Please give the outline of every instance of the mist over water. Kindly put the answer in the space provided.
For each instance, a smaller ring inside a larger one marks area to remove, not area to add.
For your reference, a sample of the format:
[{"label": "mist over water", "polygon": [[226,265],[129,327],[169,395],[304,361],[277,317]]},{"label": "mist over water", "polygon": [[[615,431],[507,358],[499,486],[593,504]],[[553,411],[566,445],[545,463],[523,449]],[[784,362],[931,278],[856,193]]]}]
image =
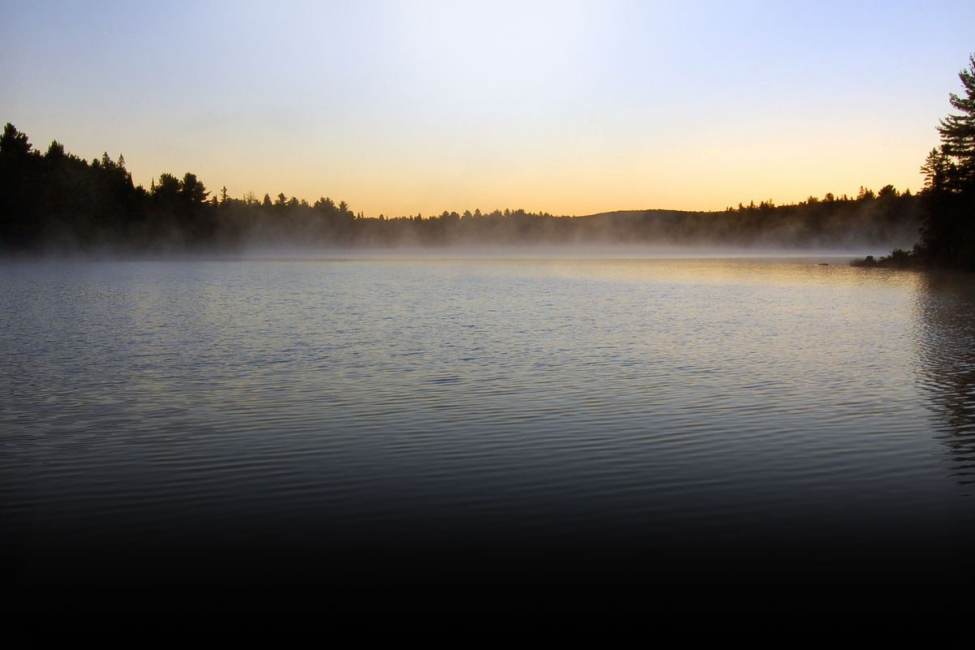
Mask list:
[{"label": "mist over water", "polygon": [[737,570],[769,580],[842,575],[847,581],[904,579],[947,586],[966,585],[975,511],[974,295],[969,277],[849,268],[847,258],[637,257],[621,254],[468,256],[264,257],[192,261],[10,262],[0,263],[0,431],[0,512],[21,583],[129,581],[200,580],[287,583],[326,576],[351,582],[416,572],[436,581],[539,570],[546,575],[690,575],[706,581]]}]

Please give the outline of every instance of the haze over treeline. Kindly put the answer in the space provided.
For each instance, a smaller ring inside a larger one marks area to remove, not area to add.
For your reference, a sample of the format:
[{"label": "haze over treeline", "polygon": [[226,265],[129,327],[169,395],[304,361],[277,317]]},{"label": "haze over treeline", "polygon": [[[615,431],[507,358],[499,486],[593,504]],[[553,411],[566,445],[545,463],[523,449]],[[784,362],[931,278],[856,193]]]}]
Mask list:
[{"label": "haze over treeline", "polygon": [[510,210],[447,212],[430,216],[417,215],[365,217],[343,203],[323,197],[313,202],[283,195],[231,197],[224,188],[212,193],[195,174],[162,174],[147,188],[134,184],[121,154],[116,160],[106,154],[89,161],[68,152],[55,140],[43,152],[31,145],[28,136],[7,123],[0,144],[0,246],[7,251],[117,250],[136,251],[227,249],[255,246],[385,247],[402,245],[423,246],[498,244],[627,243],[787,247],[910,246],[916,239],[920,219],[918,197],[888,185],[876,192],[863,188],[856,197],[826,195],[793,205],[776,206],[769,200],[716,212],[691,212],[667,210],[634,210],[578,217]]}]

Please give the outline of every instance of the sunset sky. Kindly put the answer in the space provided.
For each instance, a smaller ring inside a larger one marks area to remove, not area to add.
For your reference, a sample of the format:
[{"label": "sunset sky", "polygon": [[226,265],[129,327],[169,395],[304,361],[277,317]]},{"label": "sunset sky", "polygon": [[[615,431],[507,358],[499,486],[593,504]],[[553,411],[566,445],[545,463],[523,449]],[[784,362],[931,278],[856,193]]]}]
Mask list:
[{"label": "sunset sky", "polygon": [[137,183],[147,184],[161,172],[196,172],[213,192],[224,184],[233,196],[282,192],[311,200],[325,194],[371,216],[519,207],[566,215],[639,208],[713,209],[770,198],[781,204],[828,192],[855,194],[859,186],[920,187],[919,164],[937,142],[936,123],[949,109],[947,98],[975,46],[975,1],[952,2],[541,2],[493,0],[489,2],[27,2],[0,0],[0,122],[12,122],[44,150],[53,138],[81,156],[123,153]]}]

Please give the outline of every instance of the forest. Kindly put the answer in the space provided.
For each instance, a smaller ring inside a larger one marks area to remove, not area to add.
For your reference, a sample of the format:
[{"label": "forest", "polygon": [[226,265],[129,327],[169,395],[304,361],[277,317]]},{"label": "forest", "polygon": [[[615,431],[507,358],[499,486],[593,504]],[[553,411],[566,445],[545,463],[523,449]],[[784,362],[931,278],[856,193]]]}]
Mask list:
[{"label": "forest", "polygon": [[853,249],[897,247],[889,257],[860,259],[860,266],[975,268],[975,54],[968,69],[958,73],[967,95],[950,94],[950,104],[961,113],[948,115],[938,126],[942,144],[931,151],[921,168],[925,178],[924,190],[916,194],[888,185],[875,191],[861,187],[856,196],[827,194],[790,205],[775,205],[770,199],[713,212],[661,210],[618,211],[585,216],[559,216],[515,210],[447,212],[433,216],[414,215],[368,217],[326,197],[310,202],[285,195],[231,197],[225,187],[212,193],[194,173],[158,175],[147,188],[134,183],[123,156],[114,159],[106,153],[90,161],[69,152],[56,140],[43,152],[33,146],[27,135],[8,122],[0,139],[0,250],[11,253],[234,251],[263,247],[329,248],[468,245],[611,244]]},{"label": "forest", "polygon": [[781,207],[768,200],[715,212],[648,210],[614,212],[585,216],[563,216],[514,210],[447,212],[427,217],[421,215],[364,217],[344,203],[321,197],[313,203],[286,195],[233,197],[224,189],[211,193],[193,172],[178,176],[163,172],[147,189],[134,183],[122,155],[113,160],[107,153],[90,161],[65,151],[63,145],[53,141],[44,153],[34,147],[27,136],[8,122],[0,140],[0,247],[8,252],[235,250],[258,246],[349,247],[611,243],[799,247],[910,246],[916,239],[921,216],[918,197],[888,185],[876,192],[862,188],[856,197],[828,195]]},{"label": "forest", "polygon": [[941,119],[937,127],[941,145],[931,150],[920,168],[926,181],[919,198],[922,218],[919,240],[911,250],[896,249],[888,256],[876,260],[871,257],[853,262],[857,266],[879,266],[901,268],[943,268],[975,270],[975,54],[969,56],[969,67],[960,71],[958,75],[964,89],[964,96],[949,93],[949,104],[957,111]]}]

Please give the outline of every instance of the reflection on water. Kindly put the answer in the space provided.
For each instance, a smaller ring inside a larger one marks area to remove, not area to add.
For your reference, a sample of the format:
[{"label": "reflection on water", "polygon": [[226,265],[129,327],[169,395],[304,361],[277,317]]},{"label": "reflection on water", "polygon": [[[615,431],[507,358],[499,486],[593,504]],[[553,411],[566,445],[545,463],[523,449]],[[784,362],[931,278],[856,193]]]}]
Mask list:
[{"label": "reflection on water", "polygon": [[939,417],[938,435],[950,452],[953,474],[964,485],[975,485],[975,282],[971,277],[945,274],[924,274],[919,292],[917,308],[920,330],[917,343],[919,360],[919,384],[929,397],[929,405]]},{"label": "reflection on water", "polygon": [[554,546],[596,541],[616,553],[622,541],[653,557],[674,558],[649,549],[743,548],[765,557],[827,557],[824,549],[855,555],[857,565],[905,547],[941,550],[929,556],[954,581],[958,549],[969,548],[972,516],[975,302],[970,279],[849,268],[844,260],[476,259],[397,259],[203,261],[3,264],[0,288],[0,516],[24,553],[59,545],[171,550],[206,543],[221,550],[244,543],[283,551],[347,542],[356,548],[375,545],[370,563],[404,546],[453,548],[457,544]]}]

